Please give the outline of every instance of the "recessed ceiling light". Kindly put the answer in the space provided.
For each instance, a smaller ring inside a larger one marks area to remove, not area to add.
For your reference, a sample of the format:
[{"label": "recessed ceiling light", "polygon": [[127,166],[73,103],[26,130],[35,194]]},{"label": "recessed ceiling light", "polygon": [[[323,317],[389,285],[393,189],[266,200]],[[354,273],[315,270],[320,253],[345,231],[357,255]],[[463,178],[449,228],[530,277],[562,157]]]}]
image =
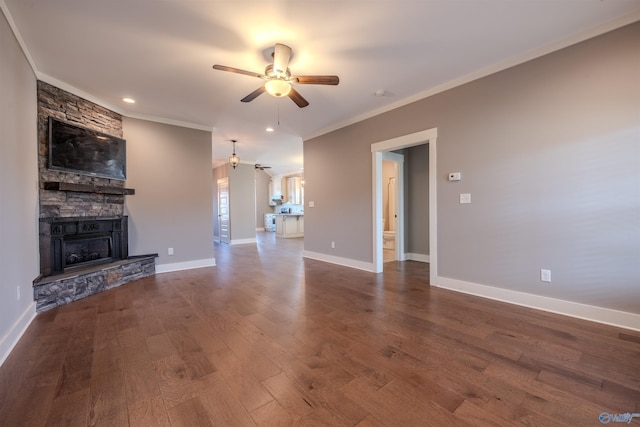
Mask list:
[{"label": "recessed ceiling light", "polygon": [[128,103],[132,104],[136,102],[134,99],[125,97],[125,98],[121,99],[126,103]]},{"label": "recessed ceiling light", "polygon": [[274,130],[275,129],[271,127],[267,127],[265,130],[268,132],[273,132]]}]

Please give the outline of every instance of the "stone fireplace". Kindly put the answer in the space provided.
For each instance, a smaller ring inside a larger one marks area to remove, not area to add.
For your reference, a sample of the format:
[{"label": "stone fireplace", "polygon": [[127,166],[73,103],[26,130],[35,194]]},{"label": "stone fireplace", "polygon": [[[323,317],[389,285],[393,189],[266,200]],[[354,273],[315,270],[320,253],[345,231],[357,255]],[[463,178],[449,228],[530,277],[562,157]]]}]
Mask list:
[{"label": "stone fireplace", "polygon": [[125,181],[50,169],[48,165],[48,118],[52,117],[113,136],[123,138],[122,118],[119,114],[41,81],[38,81],[37,93],[38,99],[39,200],[40,276],[34,280],[34,296],[37,311],[44,311],[141,278],[155,274],[155,254],[131,257],[128,250],[128,217],[124,215],[125,196],[134,195],[134,190],[125,188]]}]

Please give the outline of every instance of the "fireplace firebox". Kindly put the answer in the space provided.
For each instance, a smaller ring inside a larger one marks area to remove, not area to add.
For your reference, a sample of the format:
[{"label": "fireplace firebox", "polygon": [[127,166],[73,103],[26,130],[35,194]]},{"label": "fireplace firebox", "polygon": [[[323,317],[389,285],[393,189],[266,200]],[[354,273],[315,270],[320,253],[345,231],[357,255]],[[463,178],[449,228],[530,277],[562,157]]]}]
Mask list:
[{"label": "fireplace firebox", "polygon": [[111,240],[111,236],[99,234],[95,235],[84,236],[79,239],[66,239],[63,243],[63,256],[65,269],[81,267],[88,265],[107,262],[111,262]]},{"label": "fireplace firebox", "polygon": [[97,264],[108,263],[128,258],[128,229],[126,216],[105,218],[46,218],[40,219],[40,232],[41,276],[49,276],[90,267]]}]

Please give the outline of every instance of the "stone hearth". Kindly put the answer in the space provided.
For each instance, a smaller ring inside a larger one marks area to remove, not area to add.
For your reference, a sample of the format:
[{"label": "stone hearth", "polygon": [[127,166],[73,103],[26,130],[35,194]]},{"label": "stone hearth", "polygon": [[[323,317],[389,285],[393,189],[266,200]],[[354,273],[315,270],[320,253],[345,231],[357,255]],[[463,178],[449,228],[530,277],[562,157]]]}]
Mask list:
[{"label": "stone hearth", "polygon": [[127,283],[132,281],[144,278],[155,274],[155,255],[134,257],[104,265],[97,266],[69,273],[39,278],[34,283],[34,297],[37,312],[45,311]]}]

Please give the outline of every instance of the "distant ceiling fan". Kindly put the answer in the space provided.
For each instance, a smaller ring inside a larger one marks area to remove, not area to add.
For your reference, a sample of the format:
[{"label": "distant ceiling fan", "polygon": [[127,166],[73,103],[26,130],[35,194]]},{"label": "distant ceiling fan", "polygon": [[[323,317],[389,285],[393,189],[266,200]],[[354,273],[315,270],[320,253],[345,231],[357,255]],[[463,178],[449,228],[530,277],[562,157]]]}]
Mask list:
[{"label": "distant ceiling fan", "polygon": [[308,106],[309,102],[292,87],[292,84],[308,84],[331,85],[338,85],[339,81],[338,76],[292,76],[288,66],[291,56],[292,51],[290,47],[280,43],[276,43],[274,47],[273,58],[273,64],[269,64],[265,69],[264,75],[257,73],[236,68],[220,65],[213,65],[213,69],[256,77],[265,80],[264,85],[260,87],[242,99],[241,102],[250,102],[266,91],[273,96],[278,97],[288,96],[297,105],[301,108]]},{"label": "distant ceiling fan", "polygon": [[270,167],[272,166],[268,166],[259,164],[255,164],[254,166],[256,170],[257,169],[264,171],[266,169],[272,168]]}]

